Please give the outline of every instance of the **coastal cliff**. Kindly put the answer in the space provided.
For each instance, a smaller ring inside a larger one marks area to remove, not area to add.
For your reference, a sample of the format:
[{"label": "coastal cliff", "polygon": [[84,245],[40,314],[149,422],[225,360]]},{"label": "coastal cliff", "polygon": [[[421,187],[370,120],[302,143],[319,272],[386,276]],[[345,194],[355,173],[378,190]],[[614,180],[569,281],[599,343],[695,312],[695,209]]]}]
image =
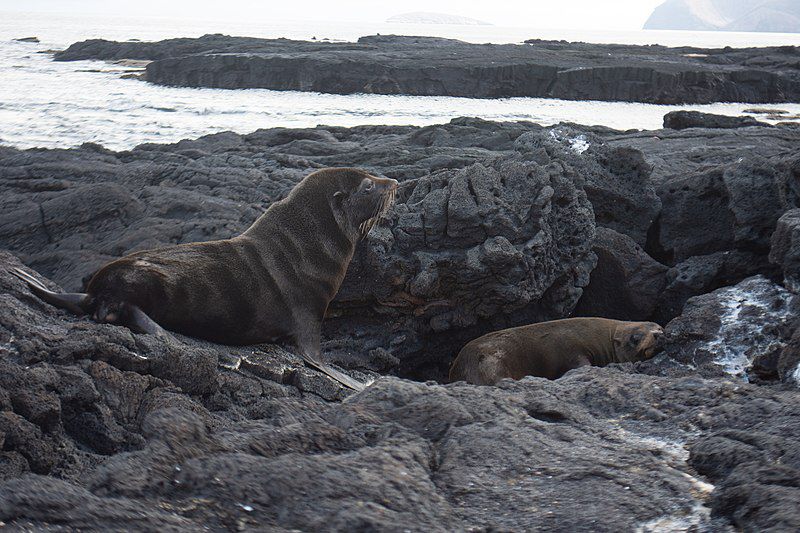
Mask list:
[{"label": "coastal cliff", "polygon": [[666,104],[728,102],[774,103],[800,100],[800,50],[793,46],[765,48],[731,49],[670,48],[658,46],[610,45],[531,40],[519,45],[472,44],[450,39],[426,37],[378,36],[361,37],[356,43],[300,41],[207,35],[196,39],[173,39],[150,43],[95,40],[79,42],[54,55],[56,60],[104,59],[108,60],[133,59],[150,60],[143,79],[159,85],[226,88],[260,88],[344,94],[361,93],[454,96],[484,98],[497,98],[523,96],[583,100],[623,101]]}]

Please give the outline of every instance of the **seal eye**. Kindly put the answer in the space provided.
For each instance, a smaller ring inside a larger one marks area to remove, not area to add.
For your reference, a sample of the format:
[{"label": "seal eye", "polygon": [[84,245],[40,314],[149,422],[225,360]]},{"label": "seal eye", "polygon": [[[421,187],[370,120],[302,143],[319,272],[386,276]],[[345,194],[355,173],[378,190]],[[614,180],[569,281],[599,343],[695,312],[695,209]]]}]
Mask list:
[{"label": "seal eye", "polygon": [[375,185],[373,180],[367,180],[367,182],[363,188],[364,192],[368,192],[375,188],[374,187]]}]

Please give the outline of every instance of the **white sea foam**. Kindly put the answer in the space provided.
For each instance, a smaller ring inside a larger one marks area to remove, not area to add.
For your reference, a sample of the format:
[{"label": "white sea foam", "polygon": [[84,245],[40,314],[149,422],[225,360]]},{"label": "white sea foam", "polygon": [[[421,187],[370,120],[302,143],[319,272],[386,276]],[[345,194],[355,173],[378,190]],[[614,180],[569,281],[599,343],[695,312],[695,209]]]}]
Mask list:
[{"label": "white sea foam", "polygon": [[571,138],[567,133],[558,128],[549,131],[550,137],[555,140],[568,146],[573,151],[578,154],[581,154],[588,150],[591,145],[585,135],[581,134]]},{"label": "white sea foam", "polygon": [[667,467],[677,471],[688,483],[687,497],[689,506],[673,513],[656,518],[640,525],[634,530],[638,533],[679,532],[696,531],[710,521],[710,510],[706,503],[714,489],[714,485],[697,478],[687,463],[689,453],[685,446],[686,442],[651,436],[644,436],[618,427],[622,439],[629,443],[636,443],[648,449],[660,451]]},{"label": "white sea foam", "polygon": [[[788,305],[776,306],[774,295],[764,300],[756,286],[753,291],[744,290],[741,285],[717,291],[722,307],[720,318],[721,325],[717,336],[708,343],[705,349],[716,354],[713,362],[722,367],[726,373],[747,380],[747,371],[752,365],[754,356],[782,347],[786,342],[763,329],[764,324],[773,324],[791,319]],[[792,296],[789,292],[781,288],[775,288],[778,292],[778,299],[787,303]],[[767,279],[761,277],[753,279],[753,283],[773,286]],[[759,316],[757,320],[742,318],[741,313],[748,308],[748,314]]]}]

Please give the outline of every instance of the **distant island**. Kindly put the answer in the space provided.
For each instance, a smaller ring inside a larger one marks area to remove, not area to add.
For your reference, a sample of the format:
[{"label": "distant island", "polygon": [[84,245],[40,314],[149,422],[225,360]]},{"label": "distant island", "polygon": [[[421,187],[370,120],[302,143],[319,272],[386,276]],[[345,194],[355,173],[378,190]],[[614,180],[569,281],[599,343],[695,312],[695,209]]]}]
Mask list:
[{"label": "distant island", "polygon": [[446,24],[469,25],[491,25],[490,23],[472,18],[448,14],[431,12],[409,12],[392,16],[385,21],[388,23],[403,23],[426,24]]},{"label": "distant island", "polygon": [[656,8],[645,24],[644,29],[689,30],[715,30],[728,31],[800,33],[800,3],[796,0],[668,0]]}]

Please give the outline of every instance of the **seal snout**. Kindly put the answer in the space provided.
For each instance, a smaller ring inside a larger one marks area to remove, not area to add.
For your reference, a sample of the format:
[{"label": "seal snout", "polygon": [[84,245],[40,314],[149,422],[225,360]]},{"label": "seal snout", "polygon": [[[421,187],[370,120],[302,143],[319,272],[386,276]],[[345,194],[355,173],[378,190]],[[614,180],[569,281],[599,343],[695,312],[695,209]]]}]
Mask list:
[{"label": "seal snout", "polygon": [[665,337],[663,328],[659,327],[653,330],[652,334],[654,339],[654,345],[653,349],[654,353],[659,353],[664,350],[664,343]]},{"label": "seal snout", "polygon": [[372,179],[374,179],[376,186],[379,190],[390,191],[396,191],[400,183],[396,180],[391,178],[382,178],[376,177]]},{"label": "seal snout", "polygon": [[664,331],[661,326],[654,324],[650,331],[650,337],[647,348],[643,351],[646,358],[651,358],[664,350]]}]

